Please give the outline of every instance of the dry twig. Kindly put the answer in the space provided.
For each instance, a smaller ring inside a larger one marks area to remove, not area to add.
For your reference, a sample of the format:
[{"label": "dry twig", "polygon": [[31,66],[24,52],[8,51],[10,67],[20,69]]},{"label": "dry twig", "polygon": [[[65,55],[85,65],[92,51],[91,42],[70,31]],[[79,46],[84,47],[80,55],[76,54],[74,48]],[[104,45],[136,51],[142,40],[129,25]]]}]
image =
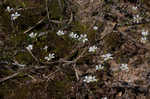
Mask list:
[{"label": "dry twig", "polygon": [[27,50],[35,60],[36,61],[39,63],[39,60],[35,57],[31,51],[32,50],[30,50],[26,48]]},{"label": "dry twig", "polygon": [[39,21],[33,26],[28,29],[25,31],[24,30],[24,34],[31,31],[33,29],[44,21],[46,17],[43,18]]},{"label": "dry twig", "polygon": [[1,79],[0,78],[0,83],[13,78],[17,76],[20,72],[16,72],[18,73],[14,73],[14,74]]}]

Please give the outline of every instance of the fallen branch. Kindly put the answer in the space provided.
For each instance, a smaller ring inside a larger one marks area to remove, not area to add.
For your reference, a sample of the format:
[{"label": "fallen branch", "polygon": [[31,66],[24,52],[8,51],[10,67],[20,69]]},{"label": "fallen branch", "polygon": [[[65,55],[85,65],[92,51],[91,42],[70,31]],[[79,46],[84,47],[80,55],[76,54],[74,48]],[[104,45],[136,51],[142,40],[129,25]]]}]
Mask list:
[{"label": "fallen branch", "polygon": [[33,29],[44,21],[46,17],[43,18],[39,21],[33,26],[26,30],[24,33],[25,35],[28,31],[29,32]]},{"label": "fallen branch", "polygon": [[[43,18],[39,21],[33,26],[28,29],[25,31],[24,30],[24,34],[28,33],[29,32],[35,28],[40,24],[47,18],[45,17]],[[56,23],[57,24],[61,24],[67,22],[67,20],[62,21],[64,22],[56,20],[50,20],[49,18],[49,22]]]},{"label": "fallen branch", "polygon": [[11,75],[3,78],[1,80],[0,78],[0,83],[1,83],[8,80],[13,78],[17,76],[19,74],[28,70],[36,69],[34,70],[39,69],[44,69],[50,67],[48,66],[32,66],[30,67],[29,65],[29,68],[24,68],[19,70],[18,72]]},{"label": "fallen branch", "polygon": [[0,78],[0,83],[13,78],[17,76],[20,72],[16,72],[18,73],[14,73],[14,74],[1,79]]}]

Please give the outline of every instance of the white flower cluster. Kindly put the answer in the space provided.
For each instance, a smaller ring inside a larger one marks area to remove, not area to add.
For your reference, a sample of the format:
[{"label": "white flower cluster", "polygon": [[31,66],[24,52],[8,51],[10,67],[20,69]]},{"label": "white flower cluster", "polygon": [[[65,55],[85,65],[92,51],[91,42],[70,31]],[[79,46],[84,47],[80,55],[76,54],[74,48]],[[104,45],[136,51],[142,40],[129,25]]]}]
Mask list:
[{"label": "white flower cluster", "polygon": [[30,51],[33,49],[33,45],[31,44],[30,44],[25,48]]},{"label": "white flower cluster", "polygon": [[149,34],[148,31],[143,29],[141,35],[142,33],[141,42],[142,43],[146,43],[148,34]]},{"label": "white flower cluster", "polygon": [[[13,13],[11,15],[11,20],[15,20],[22,14],[20,14],[17,12]],[[9,13],[15,9],[11,8],[9,7],[11,6],[7,6],[6,11],[10,12]]]},{"label": "white flower cluster", "polygon": [[96,65],[96,70],[100,70],[104,69],[104,65],[103,67],[100,63],[99,65]]},{"label": "white flower cluster", "polygon": [[59,36],[61,36],[65,34],[66,33],[62,30],[59,30],[56,34]]},{"label": "white flower cluster", "polygon": [[11,14],[11,20],[15,20],[22,14],[17,13],[19,12],[14,12],[16,13]]},{"label": "white flower cluster", "polygon": [[144,30],[143,28],[141,35],[142,33],[142,36],[146,36],[144,37],[148,36],[148,30]]},{"label": "white flower cluster", "polygon": [[100,57],[104,58],[104,62],[105,61],[112,59],[113,59],[112,54],[108,53],[103,55]]},{"label": "white flower cluster", "polygon": [[83,81],[87,83],[93,82],[97,81],[96,77],[91,75],[87,76],[85,76]]},{"label": "white flower cluster", "polygon": [[102,99],[107,99],[107,97],[103,97]]},{"label": "white flower cluster", "polygon": [[53,53],[49,53],[49,55],[44,58],[45,60],[49,61],[54,58],[55,58],[55,54]]},{"label": "white flower cluster", "polygon": [[78,40],[84,43],[87,41],[88,41],[87,34],[81,34]]},{"label": "white flower cluster", "polygon": [[137,6],[133,6],[132,9],[133,10],[137,10],[139,8]]},{"label": "white flower cluster", "polygon": [[90,47],[89,48],[88,52],[94,52],[98,49],[97,48],[95,45]]},{"label": "white flower cluster", "polygon": [[32,38],[35,38],[37,35],[38,34],[33,32],[28,35]]},{"label": "white flower cluster", "polygon": [[88,41],[87,34],[83,34],[79,35],[77,33],[71,32],[69,35],[70,38],[75,39],[84,43],[87,41]]},{"label": "white flower cluster", "polygon": [[125,71],[129,71],[128,65],[126,64],[121,64],[120,67],[121,70]]},{"label": "white flower cluster", "polygon": [[135,15],[133,18],[133,20],[135,23],[139,23],[141,20],[142,19],[139,15]]},{"label": "white flower cluster", "polygon": [[[87,41],[88,41],[87,34],[83,34],[79,35],[77,33],[71,32],[69,35],[70,38],[75,39],[84,43]],[[59,36],[65,35],[65,32],[62,30],[58,30],[58,32],[56,34]]]},{"label": "white flower cluster", "polygon": [[80,36],[76,33],[72,32],[69,34],[69,38],[70,37],[73,39],[78,39],[79,37]]}]

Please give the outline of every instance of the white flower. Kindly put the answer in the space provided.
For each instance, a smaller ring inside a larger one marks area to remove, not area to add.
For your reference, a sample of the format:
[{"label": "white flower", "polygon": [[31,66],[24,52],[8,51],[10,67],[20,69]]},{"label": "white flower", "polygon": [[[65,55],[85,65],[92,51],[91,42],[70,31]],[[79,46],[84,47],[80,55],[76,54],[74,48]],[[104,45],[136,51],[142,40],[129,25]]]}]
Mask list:
[{"label": "white flower", "polygon": [[99,65],[96,65],[96,70],[100,70],[104,69],[104,65],[103,67],[100,63]]},{"label": "white flower", "polygon": [[47,50],[48,48],[48,46],[47,45],[42,49]]},{"label": "white flower", "polygon": [[83,42],[84,44],[87,40],[88,42],[87,34],[81,34],[78,40]]},{"label": "white flower", "polygon": [[105,59],[103,60],[106,61],[110,59],[113,59],[112,54],[108,53],[107,54],[100,56]]},{"label": "white flower", "polygon": [[137,6],[133,6],[132,8],[133,10],[137,10]]},{"label": "white flower", "polygon": [[27,46],[26,49],[30,51],[33,49],[33,44],[32,46],[31,44]]},{"label": "white flower", "polygon": [[11,20],[15,20],[22,14],[18,14],[18,12],[14,12],[16,13],[11,14]]},{"label": "white flower", "polygon": [[93,27],[94,30],[98,30],[98,27],[96,26]]},{"label": "white flower", "polygon": [[135,23],[139,23],[140,22],[142,18],[138,15],[135,15],[133,18],[133,19]]},{"label": "white flower", "polygon": [[87,51],[91,52],[95,52],[97,48],[95,45],[88,48],[90,49]]},{"label": "white flower", "polygon": [[91,75],[87,76],[85,76],[83,81],[87,83],[93,82],[97,81],[96,77]]},{"label": "white flower", "polygon": [[147,36],[148,34],[148,30],[142,30],[142,33],[140,33],[144,36]]},{"label": "white flower", "polygon": [[69,37],[74,38],[74,32],[71,32],[69,35]]},{"label": "white flower", "polygon": [[124,71],[128,71],[129,69],[127,64],[121,64],[120,69]]},{"label": "white flower", "polygon": [[48,61],[54,58],[55,58],[55,54],[54,53],[50,53],[49,55],[44,58],[44,59]]},{"label": "white flower", "polygon": [[70,37],[74,39],[78,39],[79,37],[79,35],[73,32],[72,31],[69,35]]},{"label": "white flower", "polygon": [[6,9],[9,13],[10,12],[15,9],[9,7],[8,5]]},{"label": "white flower", "polygon": [[141,43],[146,43],[147,41],[147,37],[141,37],[141,41],[140,39]]},{"label": "white flower", "polygon": [[79,39],[79,35],[75,34],[74,34],[73,38],[77,39],[78,37]]},{"label": "white flower", "polygon": [[107,97],[103,97],[102,99],[107,99]]},{"label": "white flower", "polygon": [[56,33],[58,36],[61,36],[65,34],[64,31],[60,30]]},{"label": "white flower", "polygon": [[32,38],[35,38],[37,35],[38,34],[33,32],[28,35]]}]

